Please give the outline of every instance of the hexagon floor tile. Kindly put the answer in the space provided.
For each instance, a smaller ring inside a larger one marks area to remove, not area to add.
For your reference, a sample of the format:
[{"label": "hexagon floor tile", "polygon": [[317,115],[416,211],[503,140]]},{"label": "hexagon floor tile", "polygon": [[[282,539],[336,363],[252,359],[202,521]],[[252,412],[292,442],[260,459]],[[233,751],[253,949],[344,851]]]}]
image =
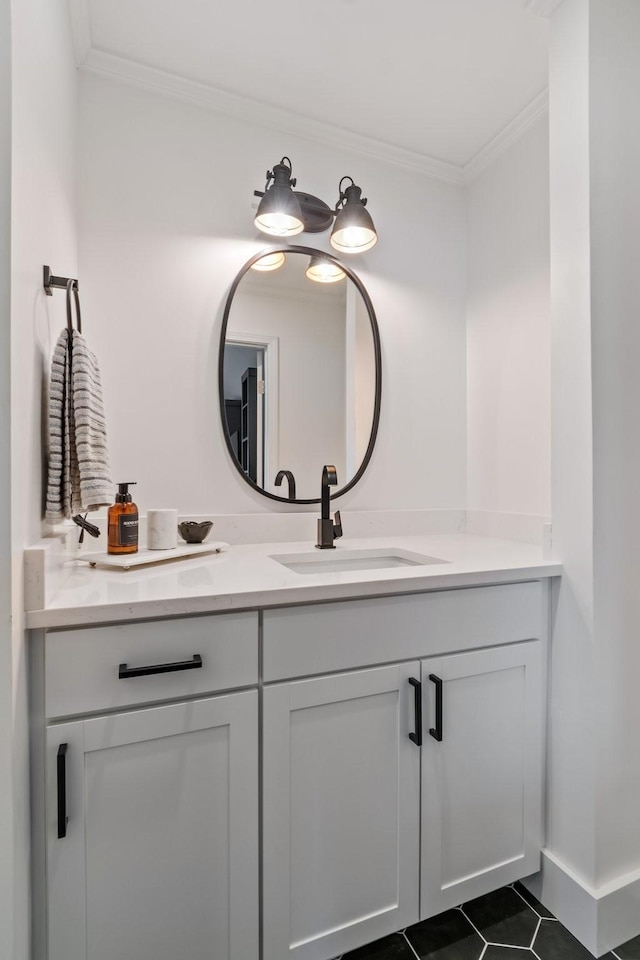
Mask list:
[{"label": "hexagon floor tile", "polygon": [[402,934],[397,933],[345,954],[342,960],[357,960],[415,960],[415,954]]},{"label": "hexagon floor tile", "polygon": [[496,945],[492,944],[487,946],[486,952],[483,955],[483,960],[536,960],[534,953],[527,948],[523,948],[505,945]]},{"label": "hexagon floor tile", "polygon": [[465,914],[484,939],[489,943],[522,947],[530,947],[536,932],[539,918],[519,894],[511,887],[505,887],[464,904],[462,908]]},{"label": "hexagon floor tile", "polygon": [[542,920],[532,948],[541,960],[593,960],[592,954],[561,924],[556,920]]},{"label": "hexagon floor tile", "polygon": [[513,886],[514,890],[528,903],[537,914],[539,916],[544,919],[556,919],[554,915],[529,892],[526,887],[519,882],[516,882]]},{"label": "hexagon floor tile", "polygon": [[614,954],[617,960],[640,960],[640,936],[638,936],[615,949]]},{"label": "hexagon floor tile", "polygon": [[[593,960],[591,953],[538,901],[521,884],[516,883],[407,928],[402,932],[387,937],[353,951],[335,960]],[[640,960],[640,935],[610,952],[600,960]]]},{"label": "hexagon floor tile", "polygon": [[453,908],[429,920],[424,921],[406,929],[405,936],[417,956],[422,960],[479,960],[486,943],[460,910]]}]

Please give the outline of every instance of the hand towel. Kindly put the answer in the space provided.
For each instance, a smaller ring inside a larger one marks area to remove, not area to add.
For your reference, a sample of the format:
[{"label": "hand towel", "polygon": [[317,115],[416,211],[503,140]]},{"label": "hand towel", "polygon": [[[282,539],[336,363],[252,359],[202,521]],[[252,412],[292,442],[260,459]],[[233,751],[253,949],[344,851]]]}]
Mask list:
[{"label": "hand towel", "polygon": [[113,488],[110,473],[101,381],[98,363],[81,333],[64,329],[57,341],[52,360],[49,399],[49,462],[46,509],[46,518],[53,521],[94,510],[111,503]]}]

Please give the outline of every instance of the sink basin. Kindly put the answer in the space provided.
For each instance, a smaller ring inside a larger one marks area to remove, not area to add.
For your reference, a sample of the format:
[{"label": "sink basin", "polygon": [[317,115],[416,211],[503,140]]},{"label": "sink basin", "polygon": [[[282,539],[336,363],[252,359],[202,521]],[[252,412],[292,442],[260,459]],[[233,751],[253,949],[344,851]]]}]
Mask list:
[{"label": "sink basin", "polygon": [[343,572],[400,568],[445,563],[449,561],[394,548],[387,548],[352,550],[342,550],[338,548],[334,551],[307,553],[271,555],[271,558],[297,574],[319,574],[333,572]]}]

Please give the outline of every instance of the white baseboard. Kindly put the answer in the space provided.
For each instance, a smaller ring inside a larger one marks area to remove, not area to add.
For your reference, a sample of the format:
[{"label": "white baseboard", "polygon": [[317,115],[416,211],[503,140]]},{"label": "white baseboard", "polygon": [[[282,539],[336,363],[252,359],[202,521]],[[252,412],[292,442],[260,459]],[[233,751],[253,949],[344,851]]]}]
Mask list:
[{"label": "white baseboard", "polygon": [[617,879],[596,889],[589,885],[548,850],[543,850],[541,872],[526,879],[522,882],[595,957],[599,957],[636,936],[640,935],[640,870]]}]

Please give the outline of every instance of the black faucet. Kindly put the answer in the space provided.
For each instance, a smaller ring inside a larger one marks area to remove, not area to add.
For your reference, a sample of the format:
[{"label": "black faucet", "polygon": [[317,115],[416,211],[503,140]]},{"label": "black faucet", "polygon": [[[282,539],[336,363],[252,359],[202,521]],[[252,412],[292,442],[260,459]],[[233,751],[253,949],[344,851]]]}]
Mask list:
[{"label": "black faucet", "polygon": [[341,523],[340,512],[336,510],[335,517],[335,524],[330,517],[330,501],[329,486],[337,485],[337,474],[335,466],[325,465],[322,472],[321,491],[321,517],[318,521],[317,530],[317,539],[316,548],[321,549],[336,549],[333,541],[343,535]]},{"label": "black faucet", "polygon": [[295,500],[296,496],[296,481],[293,472],[289,470],[280,470],[277,474],[275,480],[275,485],[279,487],[286,476],[288,483],[288,500]]}]

